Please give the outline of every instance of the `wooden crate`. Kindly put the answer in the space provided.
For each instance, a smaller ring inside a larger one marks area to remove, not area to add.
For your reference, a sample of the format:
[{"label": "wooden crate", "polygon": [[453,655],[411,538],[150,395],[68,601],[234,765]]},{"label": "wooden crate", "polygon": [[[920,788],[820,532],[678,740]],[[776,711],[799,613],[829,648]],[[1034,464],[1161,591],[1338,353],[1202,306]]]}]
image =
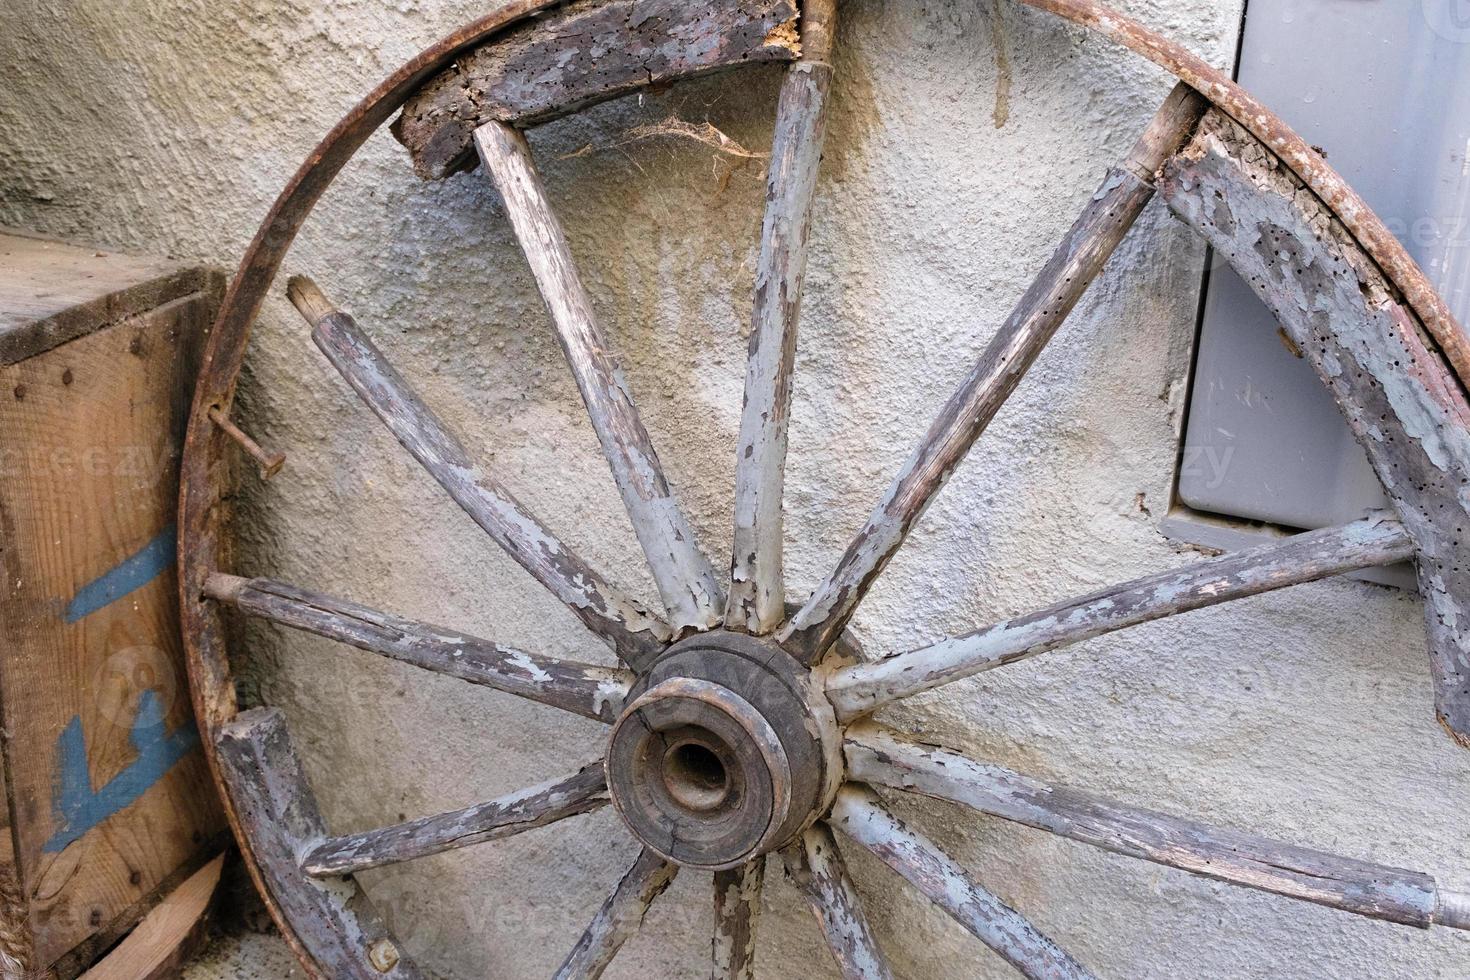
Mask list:
[{"label": "wooden crate", "polygon": [[180,643],[174,553],[179,453],[200,351],[221,294],[219,274],[166,261],[114,255],[0,231],[0,568],[6,577],[0,596],[0,702],[7,832],[0,834],[0,887],[6,911],[0,922],[0,976],[76,976],[148,912],[151,905],[220,850],[225,830],[191,713]]}]

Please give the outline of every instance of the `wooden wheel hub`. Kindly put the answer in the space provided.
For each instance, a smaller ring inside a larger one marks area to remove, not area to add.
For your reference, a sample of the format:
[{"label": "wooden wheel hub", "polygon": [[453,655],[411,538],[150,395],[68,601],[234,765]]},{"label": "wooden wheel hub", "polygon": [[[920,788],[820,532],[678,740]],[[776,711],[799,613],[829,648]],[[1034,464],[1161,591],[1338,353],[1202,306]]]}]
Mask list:
[{"label": "wooden wheel hub", "polygon": [[607,781],[615,807],[634,835],[650,848],[680,865],[709,869],[732,868],[785,844],[829,807],[840,769],[835,733],[831,707],[810,685],[808,671],[772,641],[720,631],[693,638],[673,647],[630,692],[629,705],[613,729],[606,758]]}]

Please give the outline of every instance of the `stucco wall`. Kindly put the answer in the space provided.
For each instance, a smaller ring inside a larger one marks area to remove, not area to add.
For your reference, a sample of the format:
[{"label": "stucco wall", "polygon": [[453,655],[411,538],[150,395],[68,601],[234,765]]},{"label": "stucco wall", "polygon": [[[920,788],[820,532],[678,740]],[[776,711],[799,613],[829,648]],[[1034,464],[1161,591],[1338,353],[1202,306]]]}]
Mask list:
[{"label": "stucco wall", "polygon": [[[841,29],[835,116],[821,192],[799,366],[787,505],[792,591],[814,586],[1094,187],[1169,88],[1153,67],[1010,3],[850,0]],[[1434,725],[1417,598],[1342,580],[1133,631],[953,686],[891,711],[891,720],[1019,769],[1168,810],[1470,882],[1470,760]],[[314,142],[357,97],[419,47],[486,7],[462,0],[312,3],[305,0],[7,0],[0,25],[0,223],[232,266],[276,192]],[[1196,556],[1161,537],[1203,252],[1154,206],[931,512],[857,617],[869,645],[898,650]],[[317,276],[528,504],[614,580],[651,601],[657,598],[504,215],[479,173],[422,185],[386,133],[374,140],[323,204],[287,266]],[[764,149],[779,73],[761,68],[599,108],[536,132],[532,142],[657,445],[708,552],[725,562],[746,327],[762,191],[758,164],[734,169],[701,148],[664,141],[617,146],[629,128],[677,114]],[[478,532],[370,419],[311,346],[304,326],[278,295],[254,337],[241,412],[251,431],[291,454],[288,471],[266,488],[249,481],[242,532],[245,568],[547,653],[601,660],[607,652]],[[1462,977],[1470,974],[1470,940],[1449,932],[1421,933],[1190,878],[931,803],[895,805],[1104,977]],[[273,630],[253,631],[247,695],[285,706],[334,829],[357,830],[487,798],[575,767],[596,755],[601,727]],[[541,976],[553,970],[635,850],[607,811],[542,832],[375,875],[368,881],[409,946],[448,977]],[[903,977],[1007,977],[1001,962],[863,855],[851,859],[897,971]],[[709,929],[708,876],[684,874],[609,975],[703,977]],[[834,976],[810,918],[773,872],[759,949],[762,976]],[[1238,2],[1133,0],[1127,9],[1225,66],[1234,52]],[[1009,76],[1009,119],[996,128],[1001,76]]]}]

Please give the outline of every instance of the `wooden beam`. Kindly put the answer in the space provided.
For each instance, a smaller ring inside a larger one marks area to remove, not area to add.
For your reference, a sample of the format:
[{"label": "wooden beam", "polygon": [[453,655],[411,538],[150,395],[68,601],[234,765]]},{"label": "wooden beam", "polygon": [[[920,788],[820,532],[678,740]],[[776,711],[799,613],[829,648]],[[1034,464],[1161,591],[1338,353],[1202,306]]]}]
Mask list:
[{"label": "wooden beam", "polygon": [[379,867],[415,860],[452,850],[503,839],[601,808],[610,802],[601,759],[568,777],[551,781],[486,803],[377,830],[328,839],[311,849],[302,861],[303,870],[310,876],[320,878],[353,874]]},{"label": "wooden beam", "polygon": [[765,876],[765,858],[761,857],[737,868],[714,872],[714,915],[715,923],[712,940],[711,980],[752,980],[757,924],[759,920],[761,895]]},{"label": "wooden beam", "polygon": [[554,10],[463,55],[409,99],[392,130],[408,149],[417,173],[425,179],[442,179],[473,165],[472,131],[491,120],[528,127],[631,92],[749,63],[792,59],[799,50],[795,0],[706,0],[698,5],[670,0],[581,0]]},{"label": "wooden beam", "polygon": [[553,211],[524,136],[504,123],[490,122],[476,130],[475,143],[489,173],[500,191],[507,213],[542,294],[633,525],[674,627],[710,628],[718,621],[725,602],[723,591],[669,485],[616,358],[579,277],[562,226]]},{"label": "wooden beam", "polygon": [[872,791],[858,784],[848,784],[839,792],[831,817],[832,825],[865,847],[1024,975],[1047,980],[1080,980],[1093,976],[1016,911],[983,888],[939,848],[892,815]]},{"label": "wooden beam", "polygon": [[725,627],[762,635],[776,630],[786,615],[783,567],[783,503],[790,403],[814,198],[826,132],[827,106],[832,79],[829,50],[836,17],[836,0],[806,0],[802,23],[805,44],[802,59],[788,70],[780,95],[767,183],[767,201],[757,273],[738,458],[731,588],[725,615]]},{"label": "wooden beam", "polygon": [[247,846],[277,911],[279,924],[290,932],[321,975],[338,980],[420,980],[423,976],[385,928],[365,893],[351,880],[320,882],[305,875],[298,865],[298,855],[326,838],[325,826],[290,740],[282,713],[273,709],[257,709],[243,713],[218,731],[215,754],[237,814],[240,840]]},{"label": "wooden beam", "polygon": [[617,719],[635,676],[631,673],[527,653],[454,631],[393,616],[361,605],[265,579],[247,579],[218,574],[207,580],[206,595],[234,606],[243,613],[372,652],[429,671],[453,677],[610,724]]},{"label": "wooden beam", "polygon": [[421,400],[348,315],[337,309],[308,278],[296,277],[290,284],[290,298],[313,328],[313,340],[353,389],[407,450],[494,541],[584,622],[588,629],[606,640],[624,662],[636,669],[649,663],[666,647],[671,635],[667,625],[612,586],[534,517],[501,484],[475,464],[461,443]]},{"label": "wooden beam", "polygon": [[1125,160],[1110,172],[1064,240],[948,403],[832,572],[781,632],[782,642],[809,663],[819,660],[840,636],[856,608],[906,538],[909,531],[1004,404],[1153,197],[1155,173],[1194,130],[1207,104],[1196,92],[1181,84],[1172,92]]},{"label": "wooden beam", "polygon": [[825,824],[819,823],[805,831],[801,839],[784,850],[782,855],[788,875],[806,897],[844,980],[891,980],[892,973],[868,921],[860,898],[853,884],[830,828]]},{"label": "wooden beam", "polygon": [[570,954],[555,974],[556,980],[598,980],[625,943],[637,933],[650,906],[672,883],[678,872],[678,866],[665,860],[654,852],[645,849],[605,902]]},{"label": "wooden beam", "polygon": [[1414,545],[1399,522],[1378,517],[1337,528],[1297,535],[1275,543],[1131,581],[923,648],[838,670],[828,680],[828,695],[841,719],[852,719],[888,703],[970,676],[1135,625],[1279,589],[1408,559],[1413,556]]},{"label": "wooden beam", "polygon": [[852,778],[955,803],[1117,853],[1188,871],[1194,874],[1387,921],[1424,928],[1437,923],[1467,929],[1462,900],[1452,892],[1442,896],[1433,878],[1425,874],[1352,859],[1120,804],[1097,795],[1048,784],[994,765],[983,764],[946,749],[916,742],[872,724],[849,729],[844,750]]}]

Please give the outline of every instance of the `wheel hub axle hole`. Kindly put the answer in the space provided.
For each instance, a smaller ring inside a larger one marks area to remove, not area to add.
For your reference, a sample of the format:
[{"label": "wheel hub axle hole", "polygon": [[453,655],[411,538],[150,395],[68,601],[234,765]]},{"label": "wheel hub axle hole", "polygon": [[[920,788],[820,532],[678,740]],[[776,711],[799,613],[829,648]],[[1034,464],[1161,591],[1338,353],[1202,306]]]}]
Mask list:
[{"label": "wheel hub axle hole", "polygon": [[682,742],[671,747],[665,755],[662,768],[663,782],[670,796],[680,805],[694,811],[705,812],[718,808],[726,799],[730,790],[730,776],[723,761],[712,749],[696,742]]}]

